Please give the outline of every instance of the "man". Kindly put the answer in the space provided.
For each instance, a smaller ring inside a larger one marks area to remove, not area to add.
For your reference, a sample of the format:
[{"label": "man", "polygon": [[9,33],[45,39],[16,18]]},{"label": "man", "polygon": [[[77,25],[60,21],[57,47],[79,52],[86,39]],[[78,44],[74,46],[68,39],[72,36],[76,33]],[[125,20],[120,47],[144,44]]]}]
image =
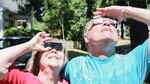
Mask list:
[{"label": "man", "polygon": [[[145,9],[141,9],[129,7],[111,6],[113,7],[102,8],[98,8],[96,12],[94,12],[94,18],[86,25],[84,35],[84,39],[87,44],[87,46],[89,51],[89,55],[85,56],[81,56],[73,59],[67,64],[65,72],[65,76],[66,80],[70,81],[71,84],[143,84],[144,80],[147,75],[150,64],[149,63],[150,59],[149,54],[149,49],[150,49],[148,45],[150,40],[146,40],[142,45],[140,45],[126,55],[121,55],[115,54],[115,46],[117,42],[118,36],[116,27],[117,27],[118,22],[114,20],[115,18],[119,21],[121,21],[125,18],[132,18],[146,23],[150,23],[150,16],[148,13],[149,11]],[[113,19],[109,19],[112,18],[114,18]]]}]

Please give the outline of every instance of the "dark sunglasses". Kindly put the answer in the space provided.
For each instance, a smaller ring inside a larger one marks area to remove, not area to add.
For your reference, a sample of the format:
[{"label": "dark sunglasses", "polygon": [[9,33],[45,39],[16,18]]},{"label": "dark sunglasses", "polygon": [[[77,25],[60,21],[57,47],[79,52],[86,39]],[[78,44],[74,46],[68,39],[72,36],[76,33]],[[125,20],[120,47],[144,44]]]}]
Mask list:
[{"label": "dark sunglasses", "polygon": [[44,47],[49,47],[53,49],[55,49],[59,51],[62,51],[63,49],[62,43],[57,43],[49,42],[45,42],[44,45]]},{"label": "dark sunglasses", "polygon": [[93,18],[92,21],[93,25],[102,24],[107,21],[109,21],[111,25],[112,25],[117,28],[119,23],[119,22],[113,19],[109,18]]}]

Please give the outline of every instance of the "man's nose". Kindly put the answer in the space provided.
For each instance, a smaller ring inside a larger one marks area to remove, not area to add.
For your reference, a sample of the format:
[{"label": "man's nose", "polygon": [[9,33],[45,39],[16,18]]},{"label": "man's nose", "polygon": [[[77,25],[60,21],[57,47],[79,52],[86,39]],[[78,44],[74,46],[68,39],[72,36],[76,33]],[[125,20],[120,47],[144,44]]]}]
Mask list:
[{"label": "man's nose", "polygon": [[105,21],[103,24],[103,26],[110,26],[112,24],[108,21]]}]

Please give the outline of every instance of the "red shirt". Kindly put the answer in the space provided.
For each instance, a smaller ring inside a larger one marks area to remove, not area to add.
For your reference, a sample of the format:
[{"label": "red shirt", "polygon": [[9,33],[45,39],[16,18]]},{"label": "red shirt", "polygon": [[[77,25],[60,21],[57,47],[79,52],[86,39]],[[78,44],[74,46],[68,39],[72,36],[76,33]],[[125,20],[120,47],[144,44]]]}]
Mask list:
[{"label": "red shirt", "polygon": [[[20,70],[21,69],[13,68],[15,69],[10,69],[10,70],[7,75],[5,79],[4,80],[0,80],[0,84],[42,84],[38,78],[36,78],[38,77],[29,72]],[[68,84],[67,81],[63,80],[62,84]]]}]

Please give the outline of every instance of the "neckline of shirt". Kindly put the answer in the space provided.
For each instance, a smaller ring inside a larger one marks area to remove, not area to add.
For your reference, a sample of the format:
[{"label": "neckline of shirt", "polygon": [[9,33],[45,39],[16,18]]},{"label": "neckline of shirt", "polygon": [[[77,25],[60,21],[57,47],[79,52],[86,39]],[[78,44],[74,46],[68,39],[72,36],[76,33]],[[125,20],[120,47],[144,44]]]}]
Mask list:
[{"label": "neckline of shirt", "polygon": [[116,54],[106,58],[103,58],[97,57],[93,55],[89,54],[88,58],[91,59],[93,60],[91,61],[102,63],[108,63],[113,61],[111,60],[115,60]]}]

